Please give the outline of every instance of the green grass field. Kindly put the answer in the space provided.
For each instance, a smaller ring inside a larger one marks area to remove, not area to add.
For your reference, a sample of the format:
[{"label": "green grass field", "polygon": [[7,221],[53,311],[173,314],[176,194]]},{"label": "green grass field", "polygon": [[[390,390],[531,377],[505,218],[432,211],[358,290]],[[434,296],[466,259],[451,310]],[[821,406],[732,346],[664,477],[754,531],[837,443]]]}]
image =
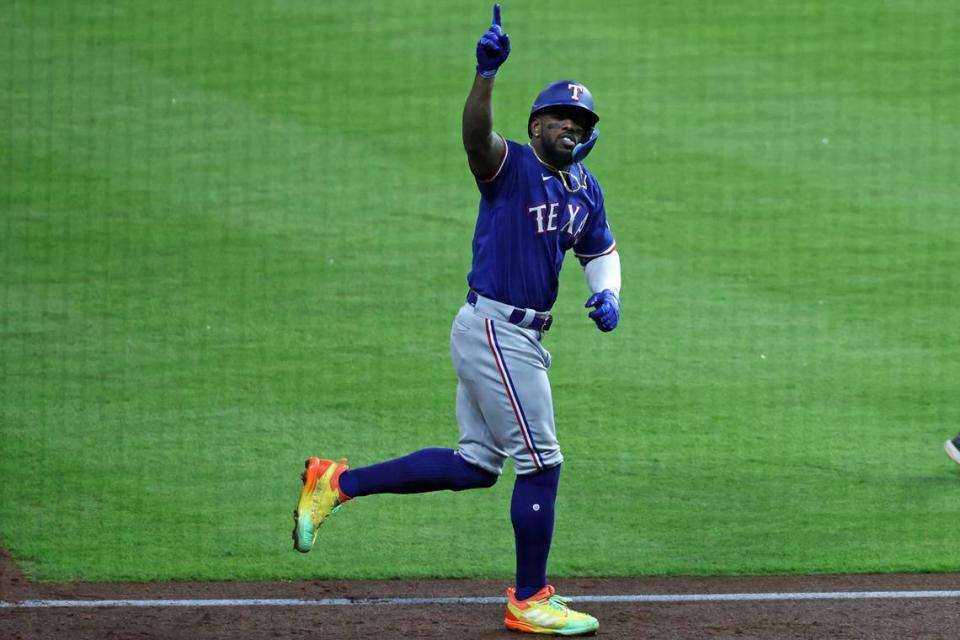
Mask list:
[{"label": "green grass field", "polygon": [[[491,19],[487,2],[142,2],[5,2],[0,15],[0,541],[36,580],[287,579],[314,577],[511,576],[514,565],[509,510],[512,469],[492,491],[364,498],[331,519],[314,554],[294,554],[288,535],[304,457],[316,454],[367,464],[427,446],[455,446],[454,373],[448,355],[448,329],[464,293],[477,200],[460,142],[460,112],[473,76],[473,47]],[[514,48],[496,83],[497,130],[523,141],[529,104],[543,84],[569,76],[588,84],[596,97],[603,135],[588,164],[603,185],[624,268],[624,318],[618,331],[604,336],[585,316],[586,287],[576,260],[569,259],[549,337],[558,428],[566,457],[551,564],[552,575],[760,574],[959,570],[960,470],[943,455],[940,443],[960,430],[960,162],[960,17],[952,0],[596,2],[505,3],[502,17]]]}]

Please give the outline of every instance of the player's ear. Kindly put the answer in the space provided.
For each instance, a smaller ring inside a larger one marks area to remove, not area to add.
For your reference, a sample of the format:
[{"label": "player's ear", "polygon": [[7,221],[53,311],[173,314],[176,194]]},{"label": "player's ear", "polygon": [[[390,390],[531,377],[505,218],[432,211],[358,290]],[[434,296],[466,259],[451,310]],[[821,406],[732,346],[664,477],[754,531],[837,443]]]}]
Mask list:
[{"label": "player's ear", "polygon": [[530,128],[531,137],[540,137],[541,129],[541,120],[538,116],[531,119]]}]

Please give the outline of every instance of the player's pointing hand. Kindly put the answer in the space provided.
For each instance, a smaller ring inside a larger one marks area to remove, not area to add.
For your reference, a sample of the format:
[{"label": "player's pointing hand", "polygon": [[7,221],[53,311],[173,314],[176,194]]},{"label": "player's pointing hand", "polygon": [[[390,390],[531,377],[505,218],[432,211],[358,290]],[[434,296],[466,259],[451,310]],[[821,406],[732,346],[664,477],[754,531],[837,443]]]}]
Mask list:
[{"label": "player's pointing hand", "polygon": [[493,8],[493,20],[491,26],[481,38],[476,47],[477,67],[477,73],[483,77],[490,78],[495,76],[499,68],[506,60],[510,52],[510,45],[509,36],[502,30],[501,15],[501,9],[499,4],[495,4]]}]

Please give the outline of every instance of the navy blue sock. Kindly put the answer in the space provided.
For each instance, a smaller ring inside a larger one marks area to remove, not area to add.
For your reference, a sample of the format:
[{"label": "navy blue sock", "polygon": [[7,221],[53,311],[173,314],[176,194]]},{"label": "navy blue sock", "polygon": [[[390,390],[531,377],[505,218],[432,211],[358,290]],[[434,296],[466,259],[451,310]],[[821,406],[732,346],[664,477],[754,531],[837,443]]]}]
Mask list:
[{"label": "navy blue sock", "polygon": [[351,498],[360,496],[383,493],[408,494],[444,490],[458,491],[468,489],[494,486],[499,477],[465,461],[453,449],[432,448],[421,450],[399,458],[365,467],[350,469],[342,474],[339,481],[342,491]]},{"label": "navy blue sock", "polygon": [[531,475],[517,477],[512,497],[511,508],[511,517],[515,533],[516,549],[516,599],[523,600],[529,598],[542,589],[547,583],[546,569],[554,525],[555,506],[561,467],[557,465],[541,472]]}]

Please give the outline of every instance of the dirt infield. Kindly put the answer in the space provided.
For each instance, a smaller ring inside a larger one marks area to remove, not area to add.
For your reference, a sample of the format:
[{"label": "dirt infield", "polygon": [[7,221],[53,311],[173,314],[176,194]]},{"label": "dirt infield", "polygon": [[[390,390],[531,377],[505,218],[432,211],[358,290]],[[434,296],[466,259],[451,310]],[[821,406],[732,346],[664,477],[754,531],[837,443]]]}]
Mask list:
[{"label": "dirt infield", "polygon": [[[60,638],[83,639],[223,639],[238,640],[270,638],[519,638],[502,628],[503,604],[404,604],[409,598],[501,598],[505,585],[498,582],[458,580],[430,581],[330,581],[263,583],[91,583],[31,584],[5,551],[0,549],[0,602],[8,604],[0,609],[0,638],[8,640]],[[907,595],[883,598],[868,594],[855,598],[763,600],[749,599],[696,602],[584,602],[579,607],[597,616],[602,624],[597,636],[611,638],[703,639],[946,639],[960,636],[960,597]],[[843,592],[952,591],[960,589],[960,574],[736,578],[709,578],[565,579],[556,581],[559,592],[576,597],[718,594],[782,594]],[[224,601],[217,606],[118,603],[114,606],[81,607],[9,606],[39,600],[158,600],[214,599]],[[323,604],[297,606],[244,603],[249,599],[302,599]],[[388,599],[388,603],[371,603],[368,599]],[[337,604],[341,599],[351,599],[351,604]]]}]

